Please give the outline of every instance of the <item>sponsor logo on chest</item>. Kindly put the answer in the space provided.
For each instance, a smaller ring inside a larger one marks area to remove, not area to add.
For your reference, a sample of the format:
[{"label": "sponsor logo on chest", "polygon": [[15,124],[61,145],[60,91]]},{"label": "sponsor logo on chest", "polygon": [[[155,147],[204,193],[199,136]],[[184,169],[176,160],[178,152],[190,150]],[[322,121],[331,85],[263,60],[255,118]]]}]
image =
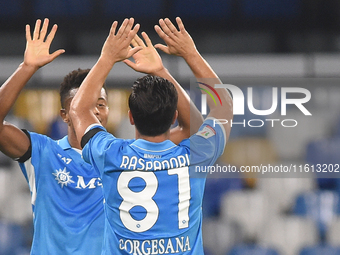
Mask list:
[{"label": "sponsor logo on chest", "polygon": [[[60,184],[61,188],[64,188],[64,186],[70,186],[74,187],[78,189],[94,189],[102,186],[102,182],[100,178],[98,177],[85,177],[81,175],[76,175],[76,177],[73,176],[76,174],[72,174],[71,171],[67,170],[67,167],[62,168],[64,169],[59,169],[52,173],[53,177],[54,175],[56,180],[58,184]],[[60,154],[58,154],[59,158],[67,165],[69,165],[72,161],[72,159],[70,158],[65,157]]]}]

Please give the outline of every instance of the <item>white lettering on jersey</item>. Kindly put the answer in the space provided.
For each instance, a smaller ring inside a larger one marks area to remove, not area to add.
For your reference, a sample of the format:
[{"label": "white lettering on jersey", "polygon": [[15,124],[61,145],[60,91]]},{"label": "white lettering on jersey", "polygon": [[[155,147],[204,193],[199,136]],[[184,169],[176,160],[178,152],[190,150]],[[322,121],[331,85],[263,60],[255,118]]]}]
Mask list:
[{"label": "white lettering on jersey", "polygon": [[64,163],[69,164],[71,163],[72,159],[70,158],[63,157],[62,155],[58,153],[57,155],[59,156]]},{"label": "white lettering on jersey", "polygon": [[[118,192],[123,199],[123,200],[119,207],[120,213],[120,218],[125,227],[130,230],[134,232],[140,233],[149,230],[156,222],[158,218],[159,210],[158,206],[152,198],[155,194],[157,190],[158,186],[158,180],[153,172],[127,171],[129,172],[122,172],[119,177],[117,183],[117,188]],[[130,181],[136,177],[140,177],[146,182],[147,186],[143,190],[139,192],[135,192],[128,188]],[[146,216],[141,220],[136,220],[131,216],[130,211],[135,205],[142,206],[147,211]]]},{"label": "white lettering on jersey", "polygon": [[171,254],[182,253],[186,251],[190,251],[191,249],[190,244],[190,240],[188,236],[180,236],[180,237],[164,239],[139,240],[121,239],[119,241],[119,249],[127,251],[129,254],[138,255],[167,254]]},{"label": "white lettering on jersey", "polygon": [[[157,222],[159,215],[159,208],[153,197],[157,191],[158,187],[158,180],[154,172],[134,171],[123,171],[120,175],[117,181],[117,190],[123,200],[119,207],[120,213],[120,218],[124,226],[131,231],[140,233],[149,230]],[[178,179],[178,229],[189,228],[189,211],[191,194],[190,196],[190,190],[189,167],[182,167],[184,168],[171,169],[167,171],[169,175],[177,175]],[[129,186],[130,181],[137,177],[143,179],[146,185],[142,191],[136,192],[130,189]],[[135,220],[129,211],[136,206],[141,206],[147,211],[146,216],[141,220]]]},{"label": "white lettering on jersey", "polygon": [[171,158],[162,160],[155,160],[151,161],[147,160],[144,158],[138,158],[135,156],[130,157],[125,155],[122,158],[120,166],[121,169],[136,170],[144,170],[146,171],[151,170],[155,171],[160,170],[165,170],[175,168],[179,168],[187,166],[191,165],[190,164],[190,162],[188,154],[184,154],[186,155],[180,155],[176,157]]},{"label": "white lettering on jersey", "polygon": [[102,186],[101,179],[96,177],[91,179],[87,184],[85,184],[84,177],[79,175],[77,175],[78,179],[76,188],[81,189],[87,189],[85,188],[93,189],[97,187]]},{"label": "white lettering on jersey", "polygon": [[[75,188],[82,189],[92,189],[103,186],[102,185],[102,182],[100,178],[96,177],[92,178],[86,183],[83,176],[77,175],[78,181],[77,179],[77,184]],[[69,185],[67,184],[76,183],[72,179],[73,176],[70,175],[70,172],[66,172],[66,166],[63,170],[59,169],[54,171],[56,172],[52,173],[55,177],[55,178],[61,186],[63,189],[63,187]]]},{"label": "white lettering on jersey", "polygon": [[162,155],[147,154],[144,154],[144,158],[152,158],[150,159],[157,158],[162,158]]}]

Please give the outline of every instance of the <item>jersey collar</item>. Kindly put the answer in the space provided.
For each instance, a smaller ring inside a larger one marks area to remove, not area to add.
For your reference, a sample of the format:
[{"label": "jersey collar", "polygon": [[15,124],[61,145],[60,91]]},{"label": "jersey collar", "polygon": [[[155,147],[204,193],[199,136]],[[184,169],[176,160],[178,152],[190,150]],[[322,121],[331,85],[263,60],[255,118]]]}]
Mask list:
[{"label": "jersey collar", "polygon": [[139,140],[135,140],[130,146],[131,146],[147,152],[162,152],[167,151],[177,146],[170,140],[166,140],[160,143],[155,143],[147,141],[143,139],[137,139]]},{"label": "jersey collar", "polygon": [[64,150],[66,150],[72,148],[70,144],[69,145],[68,136],[66,136],[61,139],[57,141],[58,145]]}]

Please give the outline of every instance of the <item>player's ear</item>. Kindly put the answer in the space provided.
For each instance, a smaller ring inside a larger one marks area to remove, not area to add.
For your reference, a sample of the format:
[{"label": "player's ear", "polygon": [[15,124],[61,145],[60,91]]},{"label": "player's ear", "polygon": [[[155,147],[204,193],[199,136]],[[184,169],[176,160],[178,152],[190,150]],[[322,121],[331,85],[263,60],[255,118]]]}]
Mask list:
[{"label": "player's ear", "polygon": [[129,109],[128,113],[129,119],[131,125],[135,125],[133,117],[131,112]]},{"label": "player's ear", "polygon": [[175,123],[178,116],[178,110],[176,110],[174,116],[172,123],[173,125]]},{"label": "player's ear", "polygon": [[68,123],[69,121],[69,119],[68,114],[67,114],[65,109],[60,109],[60,115],[63,121],[63,122]]},{"label": "player's ear", "polygon": [[65,123],[69,123],[70,121],[70,117],[66,111],[65,109],[60,109],[60,113],[59,111],[60,116],[63,120]]}]

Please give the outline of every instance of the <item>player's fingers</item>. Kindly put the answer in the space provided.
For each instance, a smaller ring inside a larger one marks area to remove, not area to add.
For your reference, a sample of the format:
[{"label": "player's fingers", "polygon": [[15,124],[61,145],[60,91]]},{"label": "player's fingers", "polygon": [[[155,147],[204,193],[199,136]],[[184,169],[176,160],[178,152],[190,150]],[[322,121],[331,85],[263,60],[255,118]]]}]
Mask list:
[{"label": "player's fingers", "polygon": [[61,50],[58,50],[52,53],[51,55],[51,59],[53,60],[65,52],[65,50],[63,49],[59,49]]},{"label": "player's fingers", "polygon": [[136,34],[134,38],[134,39],[136,42],[138,46],[146,47],[146,46],[142,39]]},{"label": "player's fingers", "polygon": [[118,23],[117,21],[114,21],[110,29],[110,35],[114,36],[115,34]]},{"label": "player's fingers", "polygon": [[130,44],[134,47],[135,47],[139,46],[135,39],[135,37],[131,42]]},{"label": "player's fingers", "polygon": [[171,30],[169,28],[163,19],[160,19],[159,22],[159,24],[165,34],[170,37],[172,34]]},{"label": "player's fingers", "polygon": [[136,64],[130,60],[128,59],[123,60],[124,63],[133,69],[136,70]]},{"label": "player's fingers", "polygon": [[186,31],[183,23],[180,17],[177,17],[176,20],[178,26],[180,31],[182,31],[180,32]]},{"label": "player's fingers", "polygon": [[54,24],[49,34],[46,39],[46,43],[52,44],[51,43],[53,40],[57,30],[58,26],[55,24]]},{"label": "player's fingers", "polygon": [[154,28],[156,32],[159,36],[159,37],[165,41],[166,41],[167,37],[168,37],[161,28],[157,25],[155,25]]},{"label": "player's fingers", "polygon": [[146,32],[142,32],[142,34],[143,38],[146,43],[146,44],[148,47],[152,47],[153,46],[151,40],[147,34]]},{"label": "player's fingers", "polygon": [[42,30],[41,28],[39,39],[44,40],[47,33],[48,26],[49,22],[49,19],[45,18],[43,23]]},{"label": "player's fingers", "polygon": [[[135,19],[131,18],[129,19],[128,20],[128,21],[123,31],[123,33],[122,33],[120,38],[124,40],[124,39],[129,37],[132,34],[129,32],[133,31],[132,27],[134,22],[134,20]],[[131,40],[132,40],[133,36],[132,38],[128,38]]]},{"label": "player's fingers", "polygon": [[128,52],[127,58],[129,58],[139,51],[142,50],[142,47],[140,46],[133,48],[130,50]]},{"label": "player's fingers", "polygon": [[140,25],[138,24],[136,24],[133,29],[128,32],[127,39],[129,43],[129,45],[134,38],[135,38],[140,27]]},{"label": "player's fingers", "polygon": [[[128,37],[132,34],[130,32],[135,30],[133,29],[132,28],[134,23],[134,19],[132,18],[131,17],[128,21],[128,23],[124,31],[123,35],[124,37]],[[134,29],[136,27],[135,25]],[[132,39],[134,36],[131,38]]]},{"label": "player's fingers", "polygon": [[157,49],[159,49],[166,53],[166,54],[170,54],[169,49],[167,46],[160,44],[156,44],[154,47]]},{"label": "player's fingers", "polygon": [[33,34],[33,40],[38,40],[39,38],[39,33],[41,22],[41,20],[39,19],[37,20],[36,21],[36,22]]},{"label": "player's fingers", "polygon": [[118,30],[117,35],[116,33],[116,37],[120,38],[124,32],[129,21],[130,20],[126,18],[123,22]]},{"label": "player's fingers", "polygon": [[26,38],[27,42],[31,41],[32,40],[31,35],[30,29],[30,25],[27,24],[25,28],[26,34]]},{"label": "player's fingers", "polygon": [[166,24],[170,31],[174,34],[178,32],[177,28],[176,28],[170,20],[171,19],[165,18],[167,19],[164,19],[165,24]]}]

